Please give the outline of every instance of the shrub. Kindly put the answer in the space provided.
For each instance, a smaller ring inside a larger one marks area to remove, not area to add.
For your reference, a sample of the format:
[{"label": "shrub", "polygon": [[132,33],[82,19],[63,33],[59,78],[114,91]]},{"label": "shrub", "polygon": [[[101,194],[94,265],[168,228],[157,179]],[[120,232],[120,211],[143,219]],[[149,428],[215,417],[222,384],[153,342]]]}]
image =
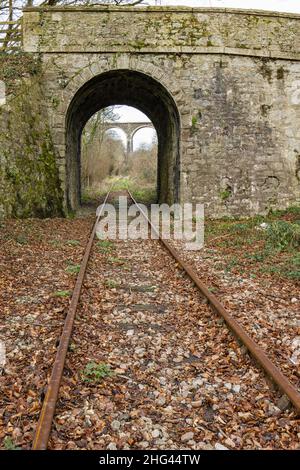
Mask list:
[{"label": "shrub", "polygon": [[279,251],[282,251],[288,248],[300,246],[300,226],[297,224],[288,222],[283,220],[279,220],[272,223],[267,227],[266,236],[267,234],[267,242],[268,246],[273,248]]}]

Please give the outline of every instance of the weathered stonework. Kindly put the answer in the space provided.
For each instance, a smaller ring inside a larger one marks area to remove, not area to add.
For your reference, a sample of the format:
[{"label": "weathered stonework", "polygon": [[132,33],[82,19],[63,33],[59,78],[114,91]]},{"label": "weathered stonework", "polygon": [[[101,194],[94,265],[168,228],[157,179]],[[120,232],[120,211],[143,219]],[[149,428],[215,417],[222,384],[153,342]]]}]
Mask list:
[{"label": "weathered stonework", "polygon": [[29,53],[38,54],[41,62],[45,107],[58,160],[60,178],[66,201],[72,208],[77,206],[79,198],[79,140],[82,127],[93,112],[110,104],[130,104],[138,107],[149,115],[158,132],[159,144],[159,192],[161,201],[190,201],[205,202],[207,213],[214,216],[263,214],[271,208],[284,208],[300,201],[300,15],[220,9],[99,7],[95,8],[60,8],[26,9],[24,13],[24,49]]},{"label": "weathered stonework", "polygon": [[45,217],[63,214],[63,194],[61,190],[56,157],[48,122],[48,117],[43,106],[43,94],[39,79],[39,61],[35,58],[21,55],[17,57],[6,57],[0,64],[0,79],[5,80],[7,92],[7,97],[0,109],[0,216],[29,217]]}]

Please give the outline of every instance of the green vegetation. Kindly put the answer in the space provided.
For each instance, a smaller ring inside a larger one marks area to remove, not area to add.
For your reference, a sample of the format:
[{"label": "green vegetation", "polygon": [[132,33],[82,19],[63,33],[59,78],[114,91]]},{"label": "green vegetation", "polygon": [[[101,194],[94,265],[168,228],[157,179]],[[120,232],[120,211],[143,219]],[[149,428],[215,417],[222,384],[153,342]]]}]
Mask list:
[{"label": "green vegetation", "polygon": [[82,373],[82,377],[85,382],[92,383],[97,383],[101,382],[104,378],[112,376],[113,373],[108,364],[102,363],[97,364],[97,363],[92,361],[87,364],[83,372]]},{"label": "green vegetation", "polygon": [[55,291],[54,294],[55,297],[69,297],[71,293],[71,291],[67,290],[57,290],[59,291]]},{"label": "green vegetation", "polygon": [[40,71],[41,67],[41,63],[40,58],[29,53],[19,53],[17,54],[1,54],[0,71],[0,80],[2,80],[6,83],[7,89],[7,94],[16,94],[20,85],[20,80],[37,75]]},{"label": "green vegetation", "polygon": [[140,40],[136,40],[135,42],[131,42],[129,45],[135,49],[139,50],[147,46],[148,45],[144,42],[146,41]]},{"label": "green vegetation", "polygon": [[5,450],[21,450],[21,448],[17,446],[14,442],[11,437],[7,436],[6,436],[3,441]]},{"label": "green vegetation", "polygon": [[69,240],[65,243],[69,246],[75,246],[80,245],[80,241],[78,240]]},{"label": "green vegetation", "polygon": [[196,116],[193,116],[192,119],[192,128],[195,128],[198,122],[198,120]]},{"label": "green vegetation", "polygon": [[71,220],[75,219],[76,213],[74,210],[68,209],[65,214],[66,218]]},{"label": "green vegetation", "polygon": [[[14,84],[19,87],[18,93],[12,103],[10,112],[7,118],[7,131],[0,133],[1,162],[0,173],[0,179],[2,183],[0,190],[0,197],[3,207],[4,213],[10,216],[18,218],[33,217],[46,217],[63,214],[62,204],[63,196],[61,188],[55,152],[50,131],[46,124],[45,111],[40,105],[42,92],[40,85],[36,79],[29,84],[15,79]],[[18,135],[18,139],[13,138],[12,135]],[[1,78],[1,66],[0,68],[0,80]]]},{"label": "green vegetation", "polygon": [[59,247],[61,245],[61,241],[60,240],[52,239],[54,240],[50,240],[50,244],[55,247]]},{"label": "green vegetation", "polygon": [[291,258],[290,263],[290,267],[286,272],[286,276],[291,279],[298,280],[300,280],[300,253],[297,253]]},{"label": "green vegetation", "polygon": [[108,261],[114,264],[118,264],[121,265],[125,263],[125,261],[126,260],[115,257],[110,257],[109,256]]},{"label": "green vegetation", "polygon": [[221,199],[224,201],[226,201],[231,196],[232,192],[230,188],[227,188],[223,190],[219,193]]},{"label": "green vegetation", "polygon": [[74,265],[70,264],[72,265],[68,265],[67,269],[66,267],[66,272],[70,273],[71,274],[78,274],[80,270],[81,265],[79,264]]},{"label": "green vegetation", "polygon": [[59,99],[57,97],[53,97],[52,100],[52,104],[54,109],[58,108],[58,107],[60,103]]},{"label": "green vegetation", "polygon": [[119,285],[119,283],[111,279],[107,279],[106,281],[105,279],[105,285],[110,288],[117,288]]},{"label": "green vegetation", "polygon": [[219,290],[215,287],[209,287],[208,290],[212,293],[217,293],[218,291]]},{"label": "green vegetation", "polygon": [[205,232],[207,252],[211,257],[220,256],[214,265],[216,269],[229,273],[231,272],[253,278],[260,274],[279,277],[296,281],[300,281],[300,206],[293,206],[285,210],[277,211],[270,211],[267,216],[257,216],[247,219],[224,218],[220,220],[206,220],[205,227]]},{"label": "green vegetation", "polygon": [[228,262],[225,266],[225,272],[230,272],[234,267],[238,265],[238,260],[235,256],[231,258],[230,258]]},{"label": "green vegetation", "polygon": [[133,196],[136,200],[137,202],[142,204],[149,205],[152,203],[156,203],[157,196],[156,191],[155,189],[146,187],[142,189],[133,187],[131,191],[131,192]]},{"label": "green vegetation", "polygon": [[99,247],[101,252],[105,253],[109,253],[113,250],[115,249],[114,244],[112,241],[108,240],[101,240],[97,242],[97,247]]},{"label": "green vegetation", "polygon": [[18,235],[16,238],[16,242],[21,245],[24,245],[28,243],[28,240],[26,236],[24,235]]},{"label": "green vegetation", "polygon": [[294,248],[300,247],[300,224],[296,223],[292,223],[284,220],[280,220],[271,223],[267,228],[267,246],[274,249],[278,251],[282,251],[291,248],[296,247]]},{"label": "green vegetation", "polygon": [[121,177],[109,177],[102,181],[98,188],[85,188],[81,198],[82,202],[87,203],[97,200],[98,201],[106,195],[108,191],[112,188],[113,191],[124,191],[129,190],[135,199],[140,203],[148,205],[157,202],[157,193],[155,187],[151,184],[141,184],[136,178],[129,176],[125,176]]}]

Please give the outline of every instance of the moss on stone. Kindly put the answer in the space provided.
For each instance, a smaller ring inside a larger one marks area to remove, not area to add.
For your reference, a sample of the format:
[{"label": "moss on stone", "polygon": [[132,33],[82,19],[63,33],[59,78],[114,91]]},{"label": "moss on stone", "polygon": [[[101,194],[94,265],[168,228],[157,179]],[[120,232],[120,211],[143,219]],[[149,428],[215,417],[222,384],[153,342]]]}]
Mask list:
[{"label": "moss on stone", "polygon": [[261,59],[261,64],[259,68],[259,71],[264,78],[269,82],[267,83],[271,83],[272,79],[272,69],[269,64],[267,59],[263,58],[265,59]]},{"label": "moss on stone", "polygon": [[21,79],[28,78],[35,76],[40,72],[41,66],[39,56],[25,53],[15,55],[2,54],[0,64],[0,80],[4,81],[6,85],[7,94],[14,94],[19,87],[19,83]]},{"label": "moss on stone", "polygon": [[9,110],[2,108],[0,116],[0,215],[19,217],[47,217],[57,215],[62,215],[62,194],[56,161],[56,157],[44,109],[41,104],[43,95],[39,82],[35,79],[28,83],[22,82],[17,91],[17,96],[9,101]]},{"label": "moss on stone", "polygon": [[147,46],[146,42],[143,40],[137,40],[137,41],[129,43],[129,45],[135,49],[140,50]]},{"label": "moss on stone", "polygon": [[55,97],[52,97],[52,105],[54,109],[57,109],[60,103],[60,102],[59,98]]},{"label": "moss on stone", "polygon": [[260,108],[261,109],[261,113],[263,117],[267,117],[268,116],[270,111],[272,107],[272,105],[262,104]]},{"label": "moss on stone", "polygon": [[284,79],[285,71],[283,66],[282,66],[278,68],[276,73],[277,77],[278,80],[282,80]]}]

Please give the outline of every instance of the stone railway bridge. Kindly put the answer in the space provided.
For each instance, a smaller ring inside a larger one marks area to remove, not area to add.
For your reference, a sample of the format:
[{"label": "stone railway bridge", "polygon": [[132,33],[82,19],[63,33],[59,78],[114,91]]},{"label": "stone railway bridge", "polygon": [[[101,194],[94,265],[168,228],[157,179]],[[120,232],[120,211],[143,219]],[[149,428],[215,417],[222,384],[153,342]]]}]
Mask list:
[{"label": "stone railway bridge", "polygon": [[[162,202],[186,201],[205,202],[207,213],[216,216],[264,213],[272,207],[283,208],[300,201],[300,15],[258,11],[173,7],[140,7],[136,8],[99,6],[95,7],[50,7],[25,9],[23,17],[23,46],[25,55],[38,63],[38,71],[26,78],[19,93],[11,93],[0,115],[0,128],[4,129],[1,145],[5,166],[4,179],[5,198],[1,211],[7,214],[55,213],[62,200],[64,207],[75,209],[80,203],[80,136],[85,123],[96,111],[111,105],[127,105],[136,107],[147,115],[156,129],[158,138],[158,199]],[[17,115],[25,117],[13,132],[7,122]],[[18,178],[10,175],[16,171]]]},{"label": "stone railway bridge", "polygon": [[136,122],[130,123],[112,122],[108,122],[102,125],[102,126],[105,132],[106,132],[110,130],[118,129],[122,130],[125,134],[126,135],[127,149],[127,158],[132,152],[133,154],[133,140],[136,133],[140,130],[145,128],[149,128],[154,129],[154,128],[151,122]]}]

